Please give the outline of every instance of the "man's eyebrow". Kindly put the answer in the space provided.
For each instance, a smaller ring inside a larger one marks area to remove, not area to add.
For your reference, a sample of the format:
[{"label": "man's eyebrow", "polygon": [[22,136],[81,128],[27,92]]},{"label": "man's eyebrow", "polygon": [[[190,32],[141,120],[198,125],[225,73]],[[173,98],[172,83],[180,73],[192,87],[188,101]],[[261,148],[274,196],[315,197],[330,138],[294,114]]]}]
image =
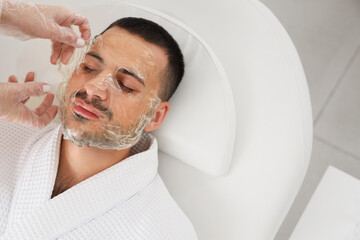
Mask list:
[{"label": "man's eyebrow", "polygon": [[138,80],[141,84],[145,86],[145,84],[142,77],[140,75],[136,74],[133,72],[132,72],[125,68],[122,68],[118,69],[118,71],[124,74],[129,75],[133,77]]},{"label": "man's eyebrow", "polygon": [[99,62],[104,63],[104,61],[102,57],[100,57],[100,55],[94,52],[91,51],[86,54],[87,55],[91,56],[95,58],[99,61]]}]

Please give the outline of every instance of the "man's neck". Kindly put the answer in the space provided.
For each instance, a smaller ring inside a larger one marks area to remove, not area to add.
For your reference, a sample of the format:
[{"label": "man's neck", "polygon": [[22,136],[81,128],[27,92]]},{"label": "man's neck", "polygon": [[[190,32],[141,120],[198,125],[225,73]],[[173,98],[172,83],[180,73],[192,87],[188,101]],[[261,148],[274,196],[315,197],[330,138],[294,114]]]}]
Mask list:
[{"label": "man's neck", "polygon": [[122,150],[110,150],[87,146],[79,147],[75,144],[70,141],[66,140],[62,138],[61,142],[59,164],[57,176],[55,181],[60,181],[63,179],[70,179],[71,182],[66,183],[71,187],[88,178],[106,169],[128,157],[130,153],[131,148],[126,149]]}]

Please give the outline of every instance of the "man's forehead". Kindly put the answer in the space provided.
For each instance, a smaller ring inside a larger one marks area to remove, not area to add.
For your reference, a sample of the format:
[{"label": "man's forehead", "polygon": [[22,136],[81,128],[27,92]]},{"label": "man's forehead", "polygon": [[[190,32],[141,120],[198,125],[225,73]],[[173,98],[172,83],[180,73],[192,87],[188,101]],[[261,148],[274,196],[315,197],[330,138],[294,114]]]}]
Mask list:
[{"label": "man's forehead", "polygon": [[123,29],[116,27],[108,29],[104,34],[95,36],[95,41],[91,49],[93,51],[108,51],[118,56],[135,57],[145,60],[145,59],[155,61],[155,57],[151,49],[146,45],[146,41],[137,36],[130,33]]}]

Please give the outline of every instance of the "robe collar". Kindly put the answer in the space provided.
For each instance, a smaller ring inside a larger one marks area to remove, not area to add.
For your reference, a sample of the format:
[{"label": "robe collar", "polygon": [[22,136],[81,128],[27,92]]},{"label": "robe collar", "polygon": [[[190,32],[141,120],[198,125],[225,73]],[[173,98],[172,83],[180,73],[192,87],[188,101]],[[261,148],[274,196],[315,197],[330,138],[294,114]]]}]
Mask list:
[{"label": "robe collar", "polygon": [[62,134],[61,125],[52,123],[31,138],[25,147],[21,157],[25,165],[15,188],[6,231],[0,239],[14,238],[19,239],[25,239],[31,232],[31,239],[53,239],[104,213],[110,209],[121,204],[142,190],[156,178],[158,166],[157,142],[154,136],[145,132],[139,142],[133,147],[131,156],[108,168],[90,177],[51,199],[59,162],[59,157]]}]

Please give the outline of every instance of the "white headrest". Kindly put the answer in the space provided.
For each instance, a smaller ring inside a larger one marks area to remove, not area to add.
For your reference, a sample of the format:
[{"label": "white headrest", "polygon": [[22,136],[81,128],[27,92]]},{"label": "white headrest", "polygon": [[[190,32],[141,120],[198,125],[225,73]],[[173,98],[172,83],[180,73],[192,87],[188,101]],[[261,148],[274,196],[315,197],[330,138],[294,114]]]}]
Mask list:
[{"label": "white headrest", "polygon": [[[176,20],[160,12],[146,8],[123,3],[116,3],[107,5],[96,5],[89,4],[84,8],[72,9],[80,12],[86,16],[90,22],[93,36],[100,33],[113,22],[119,18],[131,16],[144,18],[155,22],[164,27],[174,38],[178,43],[184,55],[186,68],[183,80],[176,92],[170,100],[170,111],[162,126],[157,130],[153,132],[158,140],[160,150],[210,175],[219,176],[227,173],[232,157],[235,135],[235,109],[232,94],[228,80],[222,66],[213,52],[201,38],[188,27]],[[52,76],[48,71],[50,66],[44,64],[49,62],[50,49],[41,44],[31,44],[23,50],[33,57],[32,68],[27,70],[45,71],[47,77]],[[33,67],[34,61],[40,61],[43,69],[39,70]],[[36,79],[40,81],[50,81],[47,79]],[[41,56],[46,59],[33,59]],[[54,67],[50,71],[54,73]],[[23,60],[22,65],[27,63]],[[36,53],[32,55],[29,51]],[[47,52],[42,54],[38,52]]]}]

